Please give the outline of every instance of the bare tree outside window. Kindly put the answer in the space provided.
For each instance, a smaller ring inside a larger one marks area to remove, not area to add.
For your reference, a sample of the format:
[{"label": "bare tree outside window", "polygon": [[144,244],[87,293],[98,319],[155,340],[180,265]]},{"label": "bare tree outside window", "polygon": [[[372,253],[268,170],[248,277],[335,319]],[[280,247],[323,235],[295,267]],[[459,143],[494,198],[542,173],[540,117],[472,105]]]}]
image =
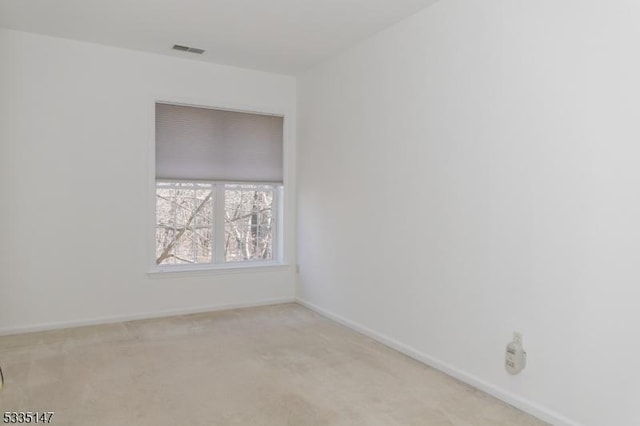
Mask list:
[{"label": "bare tree outside window", "polygon": [[250,185],[227,185],[225,189],[225,260],[229,262],[248,260],[268,260],[273,258],[273,237],[272,229],[274,221],[272,208],[273,202],[273,187]]},{"label": "bare tree outside window", "polygon": [[[223,257],[225,262],[273,260],[275,219],[274,210],[275,187],[271,185],[249,184],[225,184],[178,182],[158,182],[156,186],[156,265],[198,264],[215,263],[215,246],[225,251]],[[215,213],[219,202],[224,206],[224,218],[216,218]],[[224,244],[216,242],[216,238],[224,238]]]},{"label": "bare tree outside window", "polygon": [[156,191],[156,216],[157,220],[156,233],[156,264],[185,264],[208,263],[212,261],[213,221],[213,186],[209,184],[185,183],[158,183]]}]

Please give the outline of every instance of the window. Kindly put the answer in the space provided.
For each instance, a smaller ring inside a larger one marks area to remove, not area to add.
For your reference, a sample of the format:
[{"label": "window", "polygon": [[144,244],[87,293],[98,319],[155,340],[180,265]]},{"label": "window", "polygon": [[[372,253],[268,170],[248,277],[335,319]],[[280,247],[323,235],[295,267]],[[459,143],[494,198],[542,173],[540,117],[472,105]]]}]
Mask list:
[{"label": "window", "polygon": [[156,108],[155,263],[158,267],[168,269],[176,267],[229,264],[240,265],[244,262],[258,262],[279,261],[280,238],[279,219],[283,192],[282,177],[282,117],[226,111],[212,109],[157,103]]},{"label": "window", "polygon": [[212,184],[157,182],[156,187],[156,264],[187,264],[212,263],[214,250],[213,243],[214,227],[214,197]]}]

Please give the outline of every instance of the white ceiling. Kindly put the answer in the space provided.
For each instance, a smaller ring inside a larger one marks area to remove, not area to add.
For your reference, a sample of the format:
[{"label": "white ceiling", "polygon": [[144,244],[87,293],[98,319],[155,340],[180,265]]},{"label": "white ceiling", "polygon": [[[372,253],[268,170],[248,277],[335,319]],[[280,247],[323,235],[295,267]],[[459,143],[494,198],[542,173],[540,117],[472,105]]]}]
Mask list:
[{"label": "white ceiling", "polygon": [[[0,0],[0,27],[99,43],[104,44],[287,74],[296,74],[431,4],[438,0]],[[175,43],[206,49],[203,56],[169,50]]]}]

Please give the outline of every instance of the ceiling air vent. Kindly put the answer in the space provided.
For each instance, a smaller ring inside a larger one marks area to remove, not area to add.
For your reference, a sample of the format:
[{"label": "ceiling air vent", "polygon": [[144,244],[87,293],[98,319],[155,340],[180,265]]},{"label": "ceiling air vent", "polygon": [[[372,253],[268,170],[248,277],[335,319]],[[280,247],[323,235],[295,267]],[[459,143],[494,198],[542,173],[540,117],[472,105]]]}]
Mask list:
[{"label": "ceiling air vent", "polygon": [[176,50],[197,54],[202,54],[206,51],[203,49],[197,48],[181,45],[175,44],[173,47],[174,50]]}]

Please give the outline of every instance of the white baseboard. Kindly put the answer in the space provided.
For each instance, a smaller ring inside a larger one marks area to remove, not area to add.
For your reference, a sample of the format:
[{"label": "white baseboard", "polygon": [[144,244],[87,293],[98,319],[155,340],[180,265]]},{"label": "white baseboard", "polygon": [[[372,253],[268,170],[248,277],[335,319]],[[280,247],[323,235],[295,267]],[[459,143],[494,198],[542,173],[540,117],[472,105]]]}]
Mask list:
[{"label": "white baseboard", "polygon": [[297,298],[298,303],[326,317],[375,340],[414,359],[440,371],[501,400],[541,420],[556,426],[582,426],[582,425],[540,405],[489,383],[477,377],[404,344],[327,310],[307,301]]},{"label": "white baseboard", "polygon": [[194,307],[194,308],[175,309],[137,314],[93,318],[81,320],[55,322],[23,326],[0,328],[0,336],[52,330],[93,325],[106,324],[136,320],[157,318],[217,311],[244,308],[264,306],[287,303],[292,303],[296,302],[295,298],[275,298],[251,302]]}]

